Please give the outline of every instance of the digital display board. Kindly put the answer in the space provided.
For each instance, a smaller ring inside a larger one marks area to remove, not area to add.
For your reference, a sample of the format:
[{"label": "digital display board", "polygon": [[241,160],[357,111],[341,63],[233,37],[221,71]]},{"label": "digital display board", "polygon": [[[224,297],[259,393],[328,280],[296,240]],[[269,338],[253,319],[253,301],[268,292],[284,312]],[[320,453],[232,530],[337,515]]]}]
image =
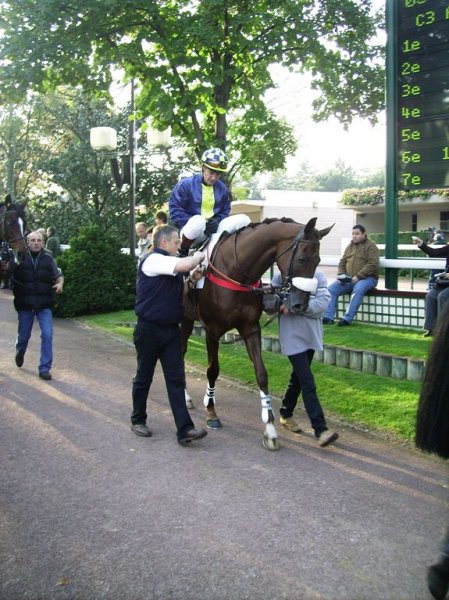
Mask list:
[{"label": "digital display board", "polygon": [[397,56],[397,87],[396,154],[397,184],[399,190],[411,191],[421,189],[449,187],[449,0],[398,0],[398,12],[396,38]]}]

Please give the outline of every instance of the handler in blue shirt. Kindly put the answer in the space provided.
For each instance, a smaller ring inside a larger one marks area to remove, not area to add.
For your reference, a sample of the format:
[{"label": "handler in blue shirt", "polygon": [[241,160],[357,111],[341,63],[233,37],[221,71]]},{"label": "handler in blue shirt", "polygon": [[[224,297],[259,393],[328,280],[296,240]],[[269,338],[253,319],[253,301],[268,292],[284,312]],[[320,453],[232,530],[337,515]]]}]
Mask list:
[{"label": "handler in blue shirt", "polygon": [[190,246],[194,240],[200,242],[217,231],[219,223],[230,214],[231,207],[229,193],[226,186],[220,179],[221,175],[226,172],[228,160],[226,155],[220,148],[211,148],[203,153],[201,160],[201,173],[182,179],[174,188],[168,202],[171,222],[181,231],[181,246],[178,252],[178,256],[187,256]]},{"label": "handler in blue shirt", "polygon": [[133,381],[132,391],[133,407],[131,418],[131,429],[137,436],[150,437],[152,433],[146,424],[147,418],[147,400],[157,361],[160,360],[164,375],[169,400],[176,426],[178,442],[185,445],[205,437],[207,433],[206,429],[195,430],[193,422],[186,407],[184,389],[184,368],[181,339],[179,324],[183,315],[183,273],[197,267],[205,257],[203,252],[197,252],[191,257],[180,258],[176,257],[180,242],[177,230],[167,224],[155,228],[153,235],[153,244],[154,250],[143,259],[138,268],[135,311],[138,318],[134,333],[134,343],[137,354],[137,371]]}]

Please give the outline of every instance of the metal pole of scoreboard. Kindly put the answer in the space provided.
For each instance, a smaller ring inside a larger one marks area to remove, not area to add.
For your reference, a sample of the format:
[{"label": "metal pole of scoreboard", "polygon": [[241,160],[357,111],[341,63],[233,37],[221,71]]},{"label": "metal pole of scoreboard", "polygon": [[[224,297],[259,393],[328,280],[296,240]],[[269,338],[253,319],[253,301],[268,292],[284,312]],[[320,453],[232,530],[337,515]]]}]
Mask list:
[{"label": "metal pole of scoreboard", "polygon": [[[386,169],[385,196],[385,257],[391,259],[397,258],[398,236],[398,209],[397,186],[397,143],[396,139],[397,123],[397,76],[398,72],[397,61],[397,0],[386,0],[386,27],[387,33],[386,56]],[[385,287],[391,289],[398,289],[398,274],[397,269],[385,268]]]}]

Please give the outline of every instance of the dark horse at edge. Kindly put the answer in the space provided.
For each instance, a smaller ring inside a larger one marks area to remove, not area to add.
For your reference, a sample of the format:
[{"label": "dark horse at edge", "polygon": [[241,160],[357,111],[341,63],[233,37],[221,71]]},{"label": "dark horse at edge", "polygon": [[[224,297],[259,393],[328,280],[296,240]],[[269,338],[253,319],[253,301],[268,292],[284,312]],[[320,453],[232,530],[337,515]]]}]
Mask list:
[{"label": "dark horse at edge", "polygon": [[0,204],[0,241],[1,245],[0,268],[0,275],[5,275],[10,268],[10,264],[12,259],[11,252],[16,262],[20,262],[24,259],[26,252],[26,245],[24,235],[26,224],[24,205],[14,204],[11,197],[8,193],[4,202]]},{"label": "dark horse at edge", "polygon": [[[181,327],[184,354],[196,317],[205,327],[208,358],[207,377],[208,383],[204,400],[207,428],[217,429],[222,426],[215,409],[215,384],[220,372],[218,354],[220,338],[231,329],[237,329],[245,344],[247,352],[253,364],[260,393],[262,409],[262,420],[265,425],[263,444],[269,450],[279,450],[278,436],[274,424],[274,416],[268,384],[268,375],[262,359],[260,318],[262,311],[261,278],[275,262],[283,277],[283,289],[287,294],[294,289],[296,297],[296,311],[301,312],[306,311],[311,288],[306,284],[300,289],[293,286],[292,278],[312,279],[320,260],[319,251],[321,238],[328,234],[334,225],[320,231],[315,228],[316,217],[304,225],[287,218],[277,219],[267,219],[260,223],[251,224],[235,232],[222,235],[213,248],[205,276],[204,288],[195,290],[194,304],[196,311],[195,318],[186,311]],[[301,279],[294,279],[297,286]]]}]

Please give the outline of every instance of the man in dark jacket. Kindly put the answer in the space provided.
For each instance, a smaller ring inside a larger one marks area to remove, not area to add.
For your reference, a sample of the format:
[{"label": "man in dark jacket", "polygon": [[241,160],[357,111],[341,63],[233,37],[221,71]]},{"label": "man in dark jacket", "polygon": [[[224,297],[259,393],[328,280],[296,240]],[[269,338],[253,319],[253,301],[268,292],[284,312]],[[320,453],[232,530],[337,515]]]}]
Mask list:
[{"label": "man in dark jacket", "polygon": [[154,250],[143,258],[138,267],[135,311],[138,318],[134,333],[134,343],[137,355],[137,368],[132,387],[133,410],[131,417],[131,430],[138,436],[151,437],[152,433],[147,425],[147,401],[156,365],[160,360],[166,384],[168,398],[175,422],[178,441],[182,446],[203,438],[207,433],[205,429],[196,430],[186,407],[184,388],[184,368],[181,337],[179,325],[183,315],[183,273],[196,268],[206,258],[203,252],[195,252],[192,257],[176,258],[180,242],[177,230],[167,224],[155,228],[153,235]]},{"label": "man in dark jacket", "polygon": [[62,293],[63,287],[63,277],[61,272],[52,256],[44,250],[44,241],[41,233],[36,231],[29,233],[27,239],[28,250],[24,261],[15,266],[13,287],[15,308],[18,313],[18,331],[15,360],[17,367],[22,367],[25,354],[31,334],[35,317],[39,324],[41,332],[41,347],[39,367],[39,376],[45,380],[51,380],[51,369],[53,357],[52,341],[53,335],[53,326],[52,307],[54,302],[53,293]]}]

